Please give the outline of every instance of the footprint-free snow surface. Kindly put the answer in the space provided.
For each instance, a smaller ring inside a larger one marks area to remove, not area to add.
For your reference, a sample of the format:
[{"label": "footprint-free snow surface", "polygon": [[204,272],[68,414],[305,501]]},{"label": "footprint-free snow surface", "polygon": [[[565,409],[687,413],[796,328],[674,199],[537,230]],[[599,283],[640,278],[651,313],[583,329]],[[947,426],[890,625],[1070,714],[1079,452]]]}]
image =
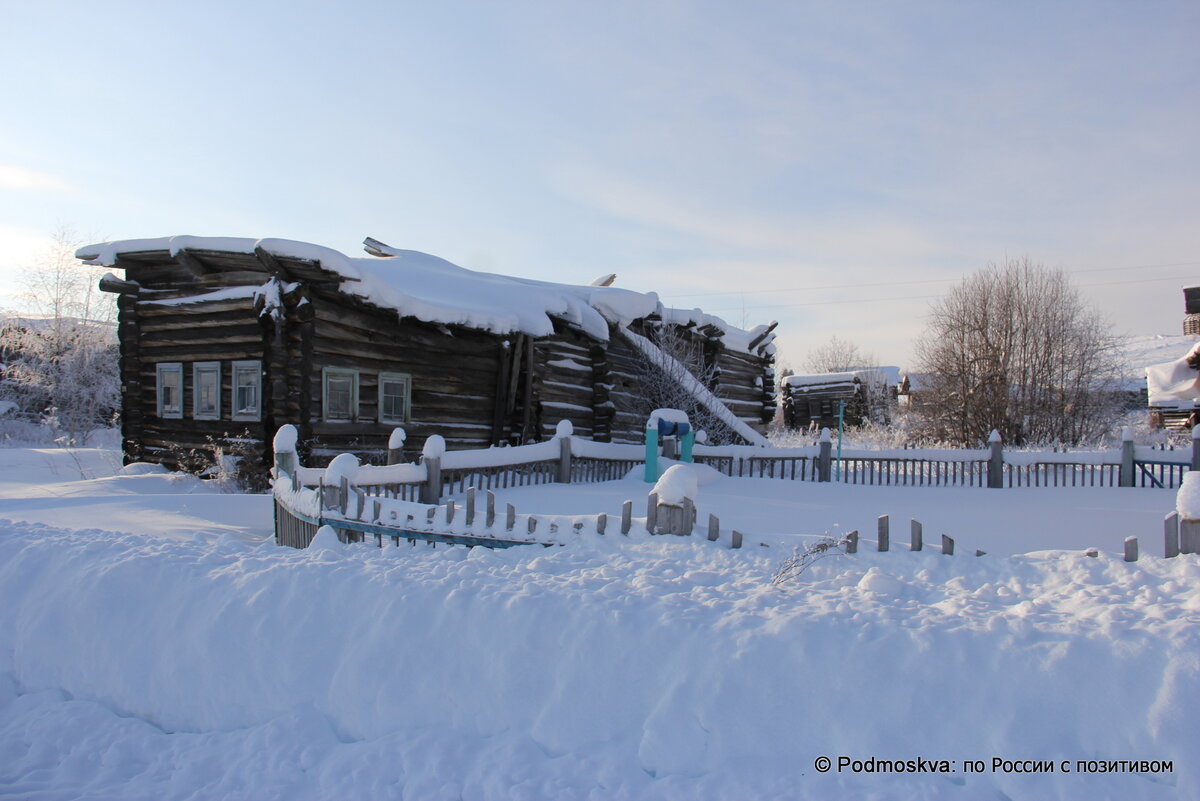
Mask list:
[{"label": "footprint-free snow surface", "polygon": [[[1200,561],[1193,556],[1126,563],[1104,547],[1095,558],[1050,541],[1028,553],[951,556],[902,548],[878,555],[865,532],[862,553],[827,557],[778,587],[771,579],[790,550],[778,522],[769,544],[732,551],[694,538],[587,536],[565,547],[506,550],[332,544],[297,552],[254,539],[261,519],[180,536],[176,523],[141,534],[106,525],[101,503],[93,527],[56,525],[23,512],[0,527],[0,797],[48,799],[1044,799],[1193,799],[1199,797]],[[1068,518],[1095,531],[1107,514],[1100,496],[1045,492],[1066,509],[1044,535],[1052,539]],[[995,496],[937,488],[920,493],[924,509],[948,519]],[[843,488],[860,502],[830,496],[851,524],[881,498],[870,488]],[[515,492],[523,511],[557,512],[555,487]],[[640,484],[615,481],[608,489],[562,488],[603,505]],[[701,487],[699,502],[732,503],[738,490],[719,482]],[[1129,492],[1131,508],[1171,502],[1171,494]],[[258,497],[248,517],[269,515],[269,498]]]}]

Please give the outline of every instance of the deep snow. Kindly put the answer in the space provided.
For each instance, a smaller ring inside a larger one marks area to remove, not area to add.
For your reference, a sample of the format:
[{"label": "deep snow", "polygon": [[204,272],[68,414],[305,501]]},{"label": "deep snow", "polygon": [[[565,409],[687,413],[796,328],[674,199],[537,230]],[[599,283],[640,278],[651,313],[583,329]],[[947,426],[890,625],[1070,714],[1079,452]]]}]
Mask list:
[{"label": "deep snow", "polygon": [[[697,506],[747,530],[750,546],[737,552],[693,538],[586,536],[567,547],[510,549],[340,546],[294,552],[261,541],[270,528],[270,498],[214,494],[186,479],[154,473],[104,476],[103,451],[79,459],[94,477],[76,479],[54,452],[0,451],[5,469],[0,534],[0,796],[28,798],[467,799],[1200,798],[1195,700],[1200,688],[1200,558],[1119,560],[1119,536],[1143,535],[1143,554],[1161,547],[1161,516],[1174,507],[1174,492],[1137,489],[990,490],[839,486],[723,478],[700,485]],[[596,485],[522,488],[500,494],[524,512],[612,512],[626,496],[640,502],[651,485],[629,480]],[[1173,760],[1173,772],[1148,775],[963,773],[962,759]],[[832,527],[863,529],[862,553],[825,559],[779,589],[770,581],[784,556]],[[951,774],[819,774],[812,765],[818,756],[954,759]],[[918,509],[929,543],[945,528],[969,548],[988,545],[986,558],[907,552],[907,516]],[[188,522],[170,506],[200,500],[195,516],[237,503],[241,527]],[[893,553],[872,553],[874,515],[893,513]],[[92,522],[50,525],[53,498]],[[145,513],[145,533],[128,532],[139,506]],[[115,526],[111,498],[130,506]],[[1083,544],[1102,546],[1095,559],[1081,553]]]}]

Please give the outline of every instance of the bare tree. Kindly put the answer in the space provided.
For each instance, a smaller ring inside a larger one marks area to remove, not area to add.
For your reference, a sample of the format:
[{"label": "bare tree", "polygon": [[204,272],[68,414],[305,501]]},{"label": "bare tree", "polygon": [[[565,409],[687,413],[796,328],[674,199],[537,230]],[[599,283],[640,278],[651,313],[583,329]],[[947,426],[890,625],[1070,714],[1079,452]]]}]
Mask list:
[{"label": "bare tree", "polygon": [[1013,444],[1056,442],[1075,444],[1100,434],[1111,424],[1115,405],[1116,348],[1109,324],[1084,302],[1063,271],[1048,269],[1025,258],[992,265],[968,278],[932,307],[927,329],[917,346],[919,371],[927,374],[915,406],[928,435],[969,445],[982,442],[993,428]]},{"label": "bare tree", "polygon": [[810,351],[804,366],[809,373],[816,374],[843,372],[864,368],[874,361],[873,357],[862,352],[857,345],[834,335],[825,343]]}]

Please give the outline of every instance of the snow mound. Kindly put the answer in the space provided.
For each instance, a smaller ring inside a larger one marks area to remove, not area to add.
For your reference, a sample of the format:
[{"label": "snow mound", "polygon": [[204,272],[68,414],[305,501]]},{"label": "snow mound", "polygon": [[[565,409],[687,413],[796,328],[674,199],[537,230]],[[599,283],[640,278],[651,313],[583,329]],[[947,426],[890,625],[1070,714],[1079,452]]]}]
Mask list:
[{"label": "snow mound", "polygon": [[[769,584],[779,554],[705,547],[710,544],[607,538],[605,547],[481,549],[347,545],[336,554],[247,545],[227,536],[180,542],[0,523],[0,782],[25,798],[347,798],[588,799],[1069,798],[1188,799],[1200,797],[1194,698],[1200,693],[1200,607],[1194,589],[1200,574],[1195,558],[1145,559],[1137,563],[1056,552],[1004,559],[952,559],[924,553],[861,554],[823,559],[781,590]],[[1173,772],[1159,775],[1062,773],[817,773],[811,766],[820,755],[916,759],[1172,760]]]},{"label": "snow mound", "polygon": [[682,504],[685,498],[694,501],[699,492],[699,483],[696,471],[689,464],[674,464],[667,469],[658,480],[652,491],[658,498],[661,503],[678,506]]}]

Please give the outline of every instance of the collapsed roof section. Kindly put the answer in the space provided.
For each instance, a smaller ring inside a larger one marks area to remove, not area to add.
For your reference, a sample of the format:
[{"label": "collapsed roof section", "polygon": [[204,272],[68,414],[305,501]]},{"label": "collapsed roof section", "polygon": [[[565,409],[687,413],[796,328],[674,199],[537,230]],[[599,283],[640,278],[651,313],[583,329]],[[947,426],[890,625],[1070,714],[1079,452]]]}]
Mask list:
[{"label": "collapsed roof section", "polygon": [[644,293],[608,286],[560,284],[466,269],[436,256],[417,251],[397,249],[368,238],[365,245],[374,258],[352,258],[330,248],[292,240],[180,236],[160,238],[113,241],[81,247],[75,255],[90,264],[121,267],[120,261],[140,254],[168,252],[175,259],[187,260],[191,254],[228,253],[311,264],[338,282],[340,290],[383,308],[394,309],[399,315],[437,324],[462,326],[498,334],[523,333],[540,338],[553,334],[553,318],[572,324],[599,341],[608,341],[610,323],[623,329],[636,319],[658,316],[668,322],[698,327],[730,349],[748,353],[774,353],[772,326],[760,326],[746,332],[701,311],[664,308],[655,292]]}]

